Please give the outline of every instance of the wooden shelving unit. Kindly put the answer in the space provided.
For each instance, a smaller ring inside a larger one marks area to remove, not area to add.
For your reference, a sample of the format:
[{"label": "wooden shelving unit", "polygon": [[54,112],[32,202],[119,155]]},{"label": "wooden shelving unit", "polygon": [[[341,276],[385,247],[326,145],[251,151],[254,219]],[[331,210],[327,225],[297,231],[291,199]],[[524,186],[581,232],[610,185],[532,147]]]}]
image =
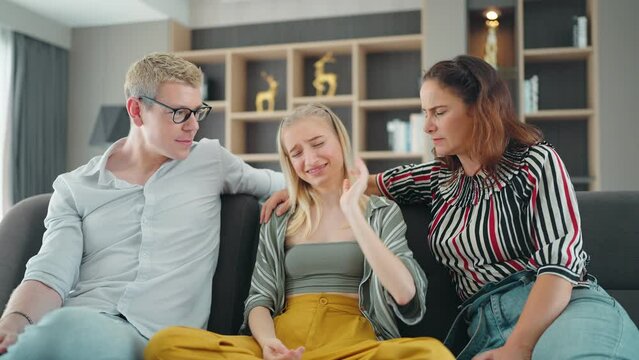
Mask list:
[{"label": "wooden shelving unit", "polygon": [[[555,145],[570,172],[575,188],[579,190],[598,190],[600,177],[597,91],[598,87],[597,76],[597,16],[598,0],[564,0],[560,2],[549,0],[539,0],[533,1],[517,0],[516,24],[518,61],[519,73],[519,114],[522,120],[534,124],[542,129],[548,141]],[[537,74],[540,82],[539,99],[539,112],[524,113],[524,79]],[[586,15],[588,22],[588,46],[583,48],[572,47],[572,16]],[[543,31],[538,28],[543,25]]]},{"label": "wooden shelving unit", "polygon": [[[410,113],[420,112],[419,79],[421,72],[421,54],[422,34],[304,43],[296,43],[234,48],[183,51],[176,54],[202,67],[206,77],[209,90],[218,96],[206,101],[218,115],[204,122],[217,121],[217,125],[207,124],[207,132],[199,135],[214,138],[224,138],[223,145],[248,162],[259,167],[277,167],[278,158],[274,144],[276,131],[280,121],[297,106],[315,102],[322,103],[330,107],[337,113],[348,128],[356,154],[368,161],[374,161],[379,166],[392,166],[410,161],[420,162],[427,158],[425,154],[390,152],[384,123],[398,117],[407,120]],[[311,84],[314,74],[313,63],[330,50],[337,62],[326,66],[327,72],[338,74],[338,86],[335,96],[315,96],[314,89]],[[278,90],[274,112],[256,112],[254,102],[256,91],[266,90],[266,84],[260,77],[261,70],[273,74],[278,83]]]},{"label": "wooden shelving unit", "polygon": [[[468,53],[483,58],[488,33],[484,12],[490,8],[497,8],[501,14],[496,34],[498,46],[497,54],[498,74],[509,86],[521,121],[534,124],[542,130],[547,141],[555,146],[567,167],[576,190],[598,190],[600,176],[597,89],[597,28],[598,24],[597,17],[598,0],[467,0],[468,22]],[[578,47],[573,45],[573,25],[575,16],[586,16],[588,20],[588,41],[585,47]],[[530,78],[537,74],[539,87],[537,111],[526,112],[526,93],[525,80]]]}]

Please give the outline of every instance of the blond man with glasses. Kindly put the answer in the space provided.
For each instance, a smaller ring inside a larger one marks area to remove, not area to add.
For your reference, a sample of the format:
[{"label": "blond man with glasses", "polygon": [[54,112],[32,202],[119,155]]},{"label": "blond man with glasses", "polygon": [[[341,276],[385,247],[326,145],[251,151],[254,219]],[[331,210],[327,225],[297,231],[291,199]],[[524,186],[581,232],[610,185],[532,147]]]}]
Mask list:
[{"label": "blond man with glasses", "polygon": [[246,193],[262,197],[284,188],[283,176],[272,171],[254,169],[226,150],[215,140],[193,141],[201,121],[206,118],[212,108],[201,101],[202,73],[195,65],[169,54],[154,53],[133,64],[127,73],[125,85],[126,105],[131,124],[128,136],[115,142],[102,156],[95,157],[85,165],[56,179],[45,224],[46,228],[41,249],[28,263],[23,281],[13,293],[0,320],[0,359],[139,359],[150,336],[161,328],[177,324],[204,328],[209,316],[213,272],[216,267],[219,245],[221,193]]}]

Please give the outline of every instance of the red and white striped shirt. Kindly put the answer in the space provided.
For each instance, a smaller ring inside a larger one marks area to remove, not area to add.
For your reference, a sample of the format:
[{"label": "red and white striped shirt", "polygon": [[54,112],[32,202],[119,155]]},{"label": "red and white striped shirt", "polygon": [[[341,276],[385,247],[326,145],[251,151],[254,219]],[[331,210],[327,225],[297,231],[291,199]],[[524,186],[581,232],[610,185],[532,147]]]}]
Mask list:
[{"label": "red and white striped shirt", "polygon": [[458,294],[462,300],[469,298],[488,283],[498,281],[514,273],[527,269],[535,269],[539,274],[550,273],[558,275],[575,284],[584,278],[588,255],[583,251],[580,218],[574,190],[565,167],[557,152],[549,144],[541,143],[531,146],[509,147],[498,166],[495,181],[482,171],[474,176],[466,176],[462,170],[453,172],[440,159],[424,164],[400,166],[378,175],[377,182],[382,193],[400,203],[425,203],[431,208],[432,220],[429,226],[428,239],[431,250],[438,261],[449,269],[456,285]]}]

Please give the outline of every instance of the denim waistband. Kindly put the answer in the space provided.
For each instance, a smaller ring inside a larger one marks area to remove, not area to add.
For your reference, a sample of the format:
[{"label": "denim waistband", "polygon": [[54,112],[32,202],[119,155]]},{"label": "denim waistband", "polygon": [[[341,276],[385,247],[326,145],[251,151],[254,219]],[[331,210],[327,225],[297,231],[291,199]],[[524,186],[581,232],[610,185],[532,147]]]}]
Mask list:
[{"label": "denim waistband", "polygon": [[462,303],[458,308],[462,312],[467,311],[471,313],[488,300],[491,295],[498,293],[502,293],[518,286],[532,282],[536,279],[536,272],[531,270],[527,270],[525,271],[517,272],[497,282],[487,284],[478,292]]},{"label": "denim waistband", "polygon": [[479,308],[489,300],[491,295],[507,292],[520,286],[533,282],[536,278],[536,272],[531,270],[519,272],[511,275],[497,282],[487,284],[478,292],[465,301],[458,307],[459,311],[450,328],[444,342],[455,354],[459,354],[468,345],[469,341],[466,333],[468,317],[475,313]]}]

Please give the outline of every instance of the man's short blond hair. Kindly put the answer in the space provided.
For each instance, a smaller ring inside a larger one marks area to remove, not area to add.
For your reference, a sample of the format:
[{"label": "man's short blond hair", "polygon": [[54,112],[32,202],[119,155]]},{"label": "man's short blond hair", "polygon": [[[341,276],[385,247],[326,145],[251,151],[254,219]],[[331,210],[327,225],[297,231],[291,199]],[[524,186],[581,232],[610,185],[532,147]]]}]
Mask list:
[{"label": "man's short blond hair", "polygon": [[124,86],[125,96],[128,98],[132,96],[136,97],[145,96],[153,98],[156,94],[158,87],[165,82],[181,82],[196,88],[200,88],[203,80],[203,76],[201,70],[192,63],[176,56],[172,54],[164,53],[151,53],[132,64],[127,73]]}]

